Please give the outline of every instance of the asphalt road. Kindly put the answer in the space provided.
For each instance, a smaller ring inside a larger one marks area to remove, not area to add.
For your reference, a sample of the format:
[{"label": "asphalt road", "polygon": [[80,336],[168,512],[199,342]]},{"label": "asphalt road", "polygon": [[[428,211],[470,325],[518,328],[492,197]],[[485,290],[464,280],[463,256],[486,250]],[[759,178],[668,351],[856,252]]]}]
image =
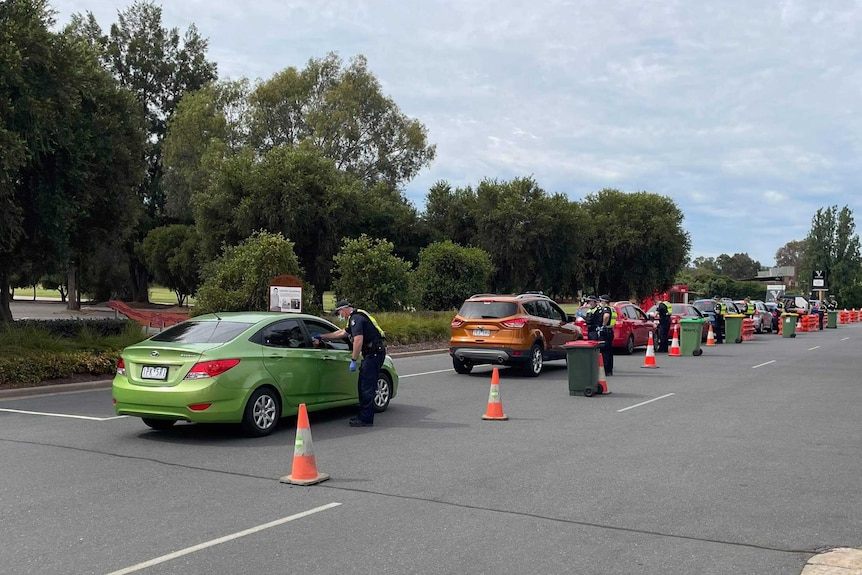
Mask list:
[{"label": "asphalt road", "polygon": [[643,353],[616,357],[615,377],[608,378],[612,395],[588,398],[568,395],[566,364],[552,361],[538,379],[525,378],[502,368],[500,390],[507,421],[484,421],[491,369],[481,367],[468,376],[454,374],[446,354],[397,359],[401,380],[399,395],[372,428],[354,429],[346,424],[354,410],[310,414],[317,468],[333,479],[312,487],[289,486],[277,480],[291,471],[296,418],[286,418],[274,435],[259,439],[243,438],[235,427],[182,424],[167,432],[152,432],[137,419],[113,417],[109,389],[0,400],[0,509],[0,572],[18,575],[119,574],[353,573],[722,574],[799,574],[809,557],[826,547],[862,547],[862,416],[862,323],[788,339],[761,334],[756,341],[707,348],[702,357],[657,358],[659,369],[642,369]]}]

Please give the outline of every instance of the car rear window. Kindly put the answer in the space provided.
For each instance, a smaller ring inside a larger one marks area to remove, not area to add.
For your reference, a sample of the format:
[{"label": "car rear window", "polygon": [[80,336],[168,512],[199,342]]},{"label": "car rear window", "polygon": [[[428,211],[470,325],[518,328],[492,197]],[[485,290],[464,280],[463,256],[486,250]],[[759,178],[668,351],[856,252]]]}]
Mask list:
[{"label": "car rear window", "polygon": [[151,341],[183,343],[224,343],[233,339],[238,335],[253,325],[252,323],[223,321],[187,321],[171,327],[159,334],[151,338]]},{"label": "car rear window", "polygon": [[706,302],[697,302],[693,304],[695,308],[703,312],[712,312],[714,305],[712,301]]},{"label": "car rear window", "polygon": [[468,319],[495,319],[509,317],[517,313],[518,307],[516,303],[512,302],[484,301],[471,301],[464,303],[458,313],[462,317]]}]

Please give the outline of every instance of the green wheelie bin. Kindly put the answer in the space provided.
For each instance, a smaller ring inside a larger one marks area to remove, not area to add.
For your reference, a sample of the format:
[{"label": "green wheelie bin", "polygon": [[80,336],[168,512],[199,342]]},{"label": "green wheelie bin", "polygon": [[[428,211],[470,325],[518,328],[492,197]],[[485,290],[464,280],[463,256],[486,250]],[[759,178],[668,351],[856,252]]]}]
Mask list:
[{"label": "green wheelie bin", "polygon": [[582,395],[588,397],[599,393],[598,378],[598,368],[599,354],[604,342],[585,340],[581,340],[566,343],[569,395]]},{"label": "green wheelie bin", "polygon": [[702,326],[706,319],[680,319],[680,353],[684,356],[698,356],[702,355],[701,343],[703,330]]},{"label": "green wheelie bin", "polygon": [[783,313],[781,318],[782,324],[782,337],[787,338],[796,338],[796,326],[799,315],[795,313]]},{"label": "green wheelie bin", "polygon": [[829,310],[827,313],[827,323],[826,328],[837,328],[838,320],[838,310]]},{"label": "green wheelie bin", "polygon": [[732,341],[736,343],[742,343],[742,321],[744,318],[744,314],[727,314],[725,317],[725,341],[728,342]]}]

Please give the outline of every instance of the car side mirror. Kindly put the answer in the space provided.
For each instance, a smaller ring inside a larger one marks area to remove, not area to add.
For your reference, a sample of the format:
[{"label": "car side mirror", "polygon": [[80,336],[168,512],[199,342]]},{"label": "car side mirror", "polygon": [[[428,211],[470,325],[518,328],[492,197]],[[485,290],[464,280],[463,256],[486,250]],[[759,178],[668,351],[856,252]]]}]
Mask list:
[{"label": "car side mirror", "polygon": [[576,315],[574,314],[567,314],[566,317],[567,322],[570,323],[574,323],[576,320]]}]

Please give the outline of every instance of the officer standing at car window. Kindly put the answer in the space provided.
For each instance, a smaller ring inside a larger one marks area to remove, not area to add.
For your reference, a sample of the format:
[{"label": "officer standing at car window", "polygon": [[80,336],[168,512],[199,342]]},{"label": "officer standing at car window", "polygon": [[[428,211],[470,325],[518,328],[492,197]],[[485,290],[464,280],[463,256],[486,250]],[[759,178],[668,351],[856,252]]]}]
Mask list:
[{"label": "officer standing at car window", "polygon": [[601,324],[597,305],[600,299],[593,295],[592,295],[587,298],[587,303],[589,307],[584,318],[588,329],[588,339],[594,341],[599,341],[598,330]]},{"label": "officer standing at car window", "polygon": [[658,347],[655,351],[660,352],[667,353],[669,349],[669,339],[671,322],[672,308],[671,304],[666,301],[662,301],[657,305],[657,310],[659,315],[658,338]]},{"label": "officer standing at car window", "polygon": [[713,310],[715,318],[715,327],[714,331],[715,341],[716,344],[724,344],[725,326],[725,316],[727,312],[727,307],[725,302],[716,295],[714,298],[714,305]]},{"label": "officer standing at car window", "polygon": [[614,328],[617,314],[615,309],[610,304],[610,295],[602,295],[600,298],[600,305],[599,310],[594,314],[598,316],[600,322],[598,333],[599,338],[604,344],[601,351],[605,371],[605,375],[609,376],[613,375],[613,350]]},{"label": "officer standing at car window", "polygon": [[351,427],[362,427],[373,426],[374,414],[374,400],[377,389],[377,384],[386,354],[384,333],[372,316],[363,310],[354,308],[351,303],[342,300],[336,303],[335,311],[339,318],[348,322],[346,328],[328,334],[314,334],[313,338],[317,340],[336,339],[348,337],[352,344],[351,361],[349,367],[350,371],[356,371],[360,353],[362,354],[362,361],[359,367],[358,394],[359,400],[359,412],[357,417],[350,419],[349,423]]}]

